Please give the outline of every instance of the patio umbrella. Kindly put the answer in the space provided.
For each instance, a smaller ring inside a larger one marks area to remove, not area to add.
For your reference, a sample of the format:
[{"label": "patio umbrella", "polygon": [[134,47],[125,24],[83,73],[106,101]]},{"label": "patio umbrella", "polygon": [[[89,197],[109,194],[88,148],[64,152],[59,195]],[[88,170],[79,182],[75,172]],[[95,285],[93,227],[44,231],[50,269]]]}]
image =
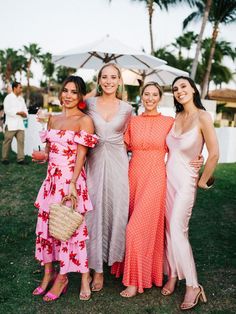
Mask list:
[{"label": "patio umbrella", "polygon": [[119,67],[124,68],[143,70],[152,69],[166,63],[164,60],[155,57],[129,47],[125,45],[118,40],[114,39],[109,36],[102,39],[81,47],[67,51],[59,55],[53,55],[52,61],[56,64],[68,67],[77,68],[93,69],[96,70],[102,67],[106,63],[112,62],[116,63]]},{"label": "patio umbrella", "polygon": [[185,71],[166,65],[160,65],[160,66],[152,70],[141,71],[135,70],[123,70],[122,73],[124,84],[138,86],[140,85],[140,81],[146,83],[150,81],[154,81],[163,86],[171,85],[174,79],[178,76],[189,76],[189,73]]}]

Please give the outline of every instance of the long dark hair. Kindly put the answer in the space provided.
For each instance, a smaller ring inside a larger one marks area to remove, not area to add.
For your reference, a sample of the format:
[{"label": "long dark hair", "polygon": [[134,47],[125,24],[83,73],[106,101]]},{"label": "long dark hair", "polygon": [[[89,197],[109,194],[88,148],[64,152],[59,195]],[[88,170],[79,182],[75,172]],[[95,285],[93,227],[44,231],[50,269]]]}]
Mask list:
[{"label": "long dark hair", "polygon": [[79,100],[80,101],[78,102],[83,101],[83,96],[86,95],[86,85],[83,79],[79,76],[75,76],[71,75],[72,76],[67,77],[62,84],[59,94],[59,99],[62,105],[61,96],[63,91],[67,83],[74,83],[76,88],[77,93]]},{"label": "long dark hair", "polygon": [[[194,81],[190,78],[185,76],[177,76],[172,83],[172,93],[173,91],[173,87],[176,81],[177,81],[180,79],[187,80],[191,86],[194,90],[193,98],[193,102],[196,107],[203,110],[206,110],[201,101],[200,93],[199,92]],[[174,103],[176,111],[176,113],[180,112],[184,110],[183,105],[178,102],[174,96]]]}]

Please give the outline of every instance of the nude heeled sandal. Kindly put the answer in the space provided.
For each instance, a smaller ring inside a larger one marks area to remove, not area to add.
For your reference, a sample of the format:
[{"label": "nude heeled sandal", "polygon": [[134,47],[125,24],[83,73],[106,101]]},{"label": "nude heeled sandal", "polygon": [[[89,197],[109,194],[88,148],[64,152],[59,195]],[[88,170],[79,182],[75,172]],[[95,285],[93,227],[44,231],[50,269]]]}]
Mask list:
[{"label": "nude heeled sandal", "polygon": [[180,309],[184,311],[184,310],[188,310],[193,308],[198,304],[199,300],[203,302],[204,303],[208,302],[207,301],[207,299],[203,288],[200,284],[199,286],[200,290],[195,299],[193,303],[187,303],[183,302],[180,306]]}]

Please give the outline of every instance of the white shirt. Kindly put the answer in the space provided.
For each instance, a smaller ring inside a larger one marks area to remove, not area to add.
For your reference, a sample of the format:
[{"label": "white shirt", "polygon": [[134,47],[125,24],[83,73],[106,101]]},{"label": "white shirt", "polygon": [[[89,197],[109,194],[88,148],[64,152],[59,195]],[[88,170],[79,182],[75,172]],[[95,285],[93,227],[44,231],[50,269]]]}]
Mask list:
[{"label": "white shirt", "polygon": [[4,111],[6,115],[6,118],[5,125],[7,125],[9,131],[21,130],[25,129],[23,121],[24,118],[22,116],[15,114],[18,112],[22,111],[28,114],[26,105],[23,97],[21,96],[16,96],[12,91],[10,94],[5,97],[3,105],[4,105]]}]

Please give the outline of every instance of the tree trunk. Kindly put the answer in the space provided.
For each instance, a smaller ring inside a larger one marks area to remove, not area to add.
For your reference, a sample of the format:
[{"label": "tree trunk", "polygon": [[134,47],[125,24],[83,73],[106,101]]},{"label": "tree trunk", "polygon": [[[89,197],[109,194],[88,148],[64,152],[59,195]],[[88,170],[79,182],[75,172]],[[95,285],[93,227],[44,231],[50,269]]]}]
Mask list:
[{"label": "tree trunk", "polygon": [[148,6],[149,20],[149,28],[150,38],[151,50],[151,54],[154,55],[154,45],[153,38],[152,23],[152,18],[154,10],[153,7],[153,0],[149,0],[147,6]]},{"label": "tree trunk", "polygon": [[212,62],[214,57],[216,42],[219,30],[218,28],[218,24],[217,22],[214,26],[212,35],[212,39],[211,44],[209,57],[207,66],[203,81],[202,86],[201,98],[204,99],[207,95],[209,83],[210,75],[212,66]]},{"label": "tree trunk", "polygon": [[211,8],[212,0],[207,0],[203,17],[202,22],[201,28],[198,37],[197,45],[194,60],[192,66],[191,73],[190,77],[194,80],[196,75],[197,67],[200,53],[201,49],[203,35],[208,19],[210,8]]},{"label": "tree trunk", "polygon": [[26,97],[26,101],[27,107],[29,106],[30,98],[30,73],[31,61],[31,57],[28,62],[27,69],[27,82]]}]

